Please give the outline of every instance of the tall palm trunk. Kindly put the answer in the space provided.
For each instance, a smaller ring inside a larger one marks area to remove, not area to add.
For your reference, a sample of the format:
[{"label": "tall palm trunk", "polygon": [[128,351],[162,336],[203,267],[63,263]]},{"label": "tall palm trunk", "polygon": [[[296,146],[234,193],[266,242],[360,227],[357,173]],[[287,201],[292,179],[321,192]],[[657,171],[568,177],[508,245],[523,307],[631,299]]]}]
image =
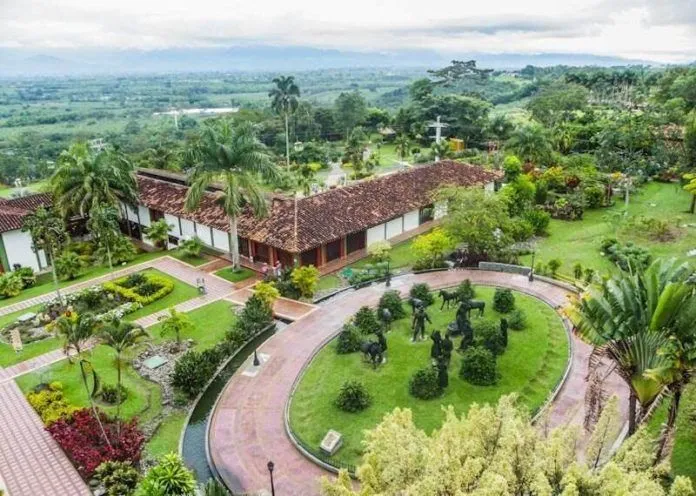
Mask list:
[{"label": "tall palm trunk", "polygon": [[116,411],[117,431],[117,435],[120,441],[121,423],[121,419],[120,415],[121,407],[121,387],[122,382],[121,369],[121,353],[119,350],[116,357],[117,361],[117,402]]},{"label": "tall palm trunk", "polygon": [[288,121],[289,119],[287,111],[285,114],[285,124],[286,146],[286,166],[290,167],[289,166],[290,164],[289,151],[289,123]]},{"label": "tall palm trunk", "polygon": [[57,274],[55,266],[55,256],[53,246],[50,249],[50,256],[51,260],[50,260],[54,285],[57,295],[61,309],[64,305],[62,295],[60,291]]},{"label": "tall palm trunk", "polygon": [[79,364],[84,387],[89,400],[90,404],[94,417],[97,421],[101,431],[104,439],[109,448],[112,448],[111,444],[105,431],[104,427],[93,400],[92,396],[90,392],[84,367],[84,361],[81,359],[79,359]]},{"label": "tall palm trunk", "polygon": [[105,244],[106,246],[108,262],[110,270],[111,276],[113,279],[114,271],[112,260],[112,257],[108,241]]},{"label": "tall palm trunk", "polygon": [[696,209],[696,195],[692,195],[692,199],[690,208],[689,212],[693,214],[695,213]]},{"label": "tall palm trunk", "polygon": [[235,215],[229,215],[230,241],[230,252],[232,257],[233,269],[238,269],[240,265],[240,258],[238,238],[237,219]]},{"label": "tall palm trunk", "polygon": [[666,457],[666,452],[669,442],[669,440],[675,428],[682,394],[682,385],[680,384],[674,389],[669,408],[667,420],[664,428],[658,440],[658,446],[656,456],[656,463],[658,463]]},{"label": "tall palm trunk", "polygon": [[636,429],[636,419],[637,399],[636,394],[631,389],[629,397],[628,426],[628,434],[629,436],[635,433]]}]

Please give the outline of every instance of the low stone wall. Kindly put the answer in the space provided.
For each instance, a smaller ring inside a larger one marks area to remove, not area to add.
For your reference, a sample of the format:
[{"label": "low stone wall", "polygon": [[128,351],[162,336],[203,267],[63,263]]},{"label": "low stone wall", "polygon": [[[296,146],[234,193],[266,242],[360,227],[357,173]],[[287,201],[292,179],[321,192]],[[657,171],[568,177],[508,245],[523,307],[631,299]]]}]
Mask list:
[{"label": "low stone wall", "polygon": [[529,275],[530,269],[529,267],[517,265],[501,263],[493,262],[479,262],[478,268],[481,270],[509,273],[521,274],[526,276]]}]

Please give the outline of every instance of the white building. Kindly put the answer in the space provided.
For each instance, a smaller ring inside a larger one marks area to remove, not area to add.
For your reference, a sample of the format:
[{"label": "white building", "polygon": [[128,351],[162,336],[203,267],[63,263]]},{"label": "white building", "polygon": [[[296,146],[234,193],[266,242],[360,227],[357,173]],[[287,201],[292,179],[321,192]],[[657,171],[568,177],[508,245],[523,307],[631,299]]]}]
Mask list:
[{"label": "white building", "polygon": [[46,194],[37,194],[13,199],[0,199],[0,270],[4,272],[12,270],[15,266],[30,267],[36,271],[44,270],[48,265],[43,251],[35,252],[32,247],[32,241],[29,233],[22,232],[21,229],[24,217],[41,206],[47,206],[51,204],[50,196]]}]

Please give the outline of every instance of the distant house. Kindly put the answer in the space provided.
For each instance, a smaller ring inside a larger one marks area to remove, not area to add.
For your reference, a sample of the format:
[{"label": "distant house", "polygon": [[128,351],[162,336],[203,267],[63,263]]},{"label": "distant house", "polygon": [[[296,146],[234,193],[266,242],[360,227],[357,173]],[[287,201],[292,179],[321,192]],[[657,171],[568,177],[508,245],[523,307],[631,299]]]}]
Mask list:
[{"label": "distant house", "polygon": [[49,207],[52,203],[50,195],[43,193],[12,199],[0,199],[0,272],[11,271],[15,265],[33,268],[36,272],[48,267],[44,251],[35,252],[32,247],[31,235],[21,231],[24,217],[33,212],[41,206]]},{"label": "distant house", "polygon": [[[499,174],[476,166],[450,161],[441,161],[322,192],[301,199],[277,194],[270,198],[269,216],[260,219],[247,212],[238,221],[239,243],[243,264],[257,269],[260,263],[274,264],[278,260],[285,266],[313,264],[326,274],[365,255],[367,246],[378,240],[400,241],[432,228],[446,212],[446,206],[433,204],[432,194],[439,188],[447,185],[492,187]],[[137,175],[139,202],[136,208],[124,207],[124,229],[149,242],[139,233],[152,222],[163,218],[170,226],[170,242],[176,245],[181,238],[197,237],[207,246],[225,256],[231,250],[227,217],[216,201],[220,189],[213,187],[205,194],[197,211],[188,212],[183,208],[188,189],[185,176],[160,170],[140,169]]]}]

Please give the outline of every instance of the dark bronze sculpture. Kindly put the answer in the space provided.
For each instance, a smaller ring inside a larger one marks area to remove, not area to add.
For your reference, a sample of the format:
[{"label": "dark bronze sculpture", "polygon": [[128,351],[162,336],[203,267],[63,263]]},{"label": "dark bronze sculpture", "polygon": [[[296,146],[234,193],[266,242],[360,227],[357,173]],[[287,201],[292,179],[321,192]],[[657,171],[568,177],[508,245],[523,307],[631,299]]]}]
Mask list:
[{"label": "dark bronze sculpture", "polygon": [[413,316],[412,325],[413,334],[412,341],[422,340],[425,339],[425,323],[426,319],[430,324],[431,321],[421,303],[421,306],[416,306],[414,312]]},{"label": "dark bronze sculpture", "polygon": [[441,335],[439,331],[435,331],[431,334],[431,338],[433,342],[431,349],[430,355],[432,360],[437,360],[441,357],[442,353],[442,340]]},{"label": "dark bronze sculpture", "polygon": [[447,332],[441,344],[442,355],[442,359],[444,360],[446,367],[448,367],[451,360],[451,356],[454,346],[449,333],[449,332]]}]

